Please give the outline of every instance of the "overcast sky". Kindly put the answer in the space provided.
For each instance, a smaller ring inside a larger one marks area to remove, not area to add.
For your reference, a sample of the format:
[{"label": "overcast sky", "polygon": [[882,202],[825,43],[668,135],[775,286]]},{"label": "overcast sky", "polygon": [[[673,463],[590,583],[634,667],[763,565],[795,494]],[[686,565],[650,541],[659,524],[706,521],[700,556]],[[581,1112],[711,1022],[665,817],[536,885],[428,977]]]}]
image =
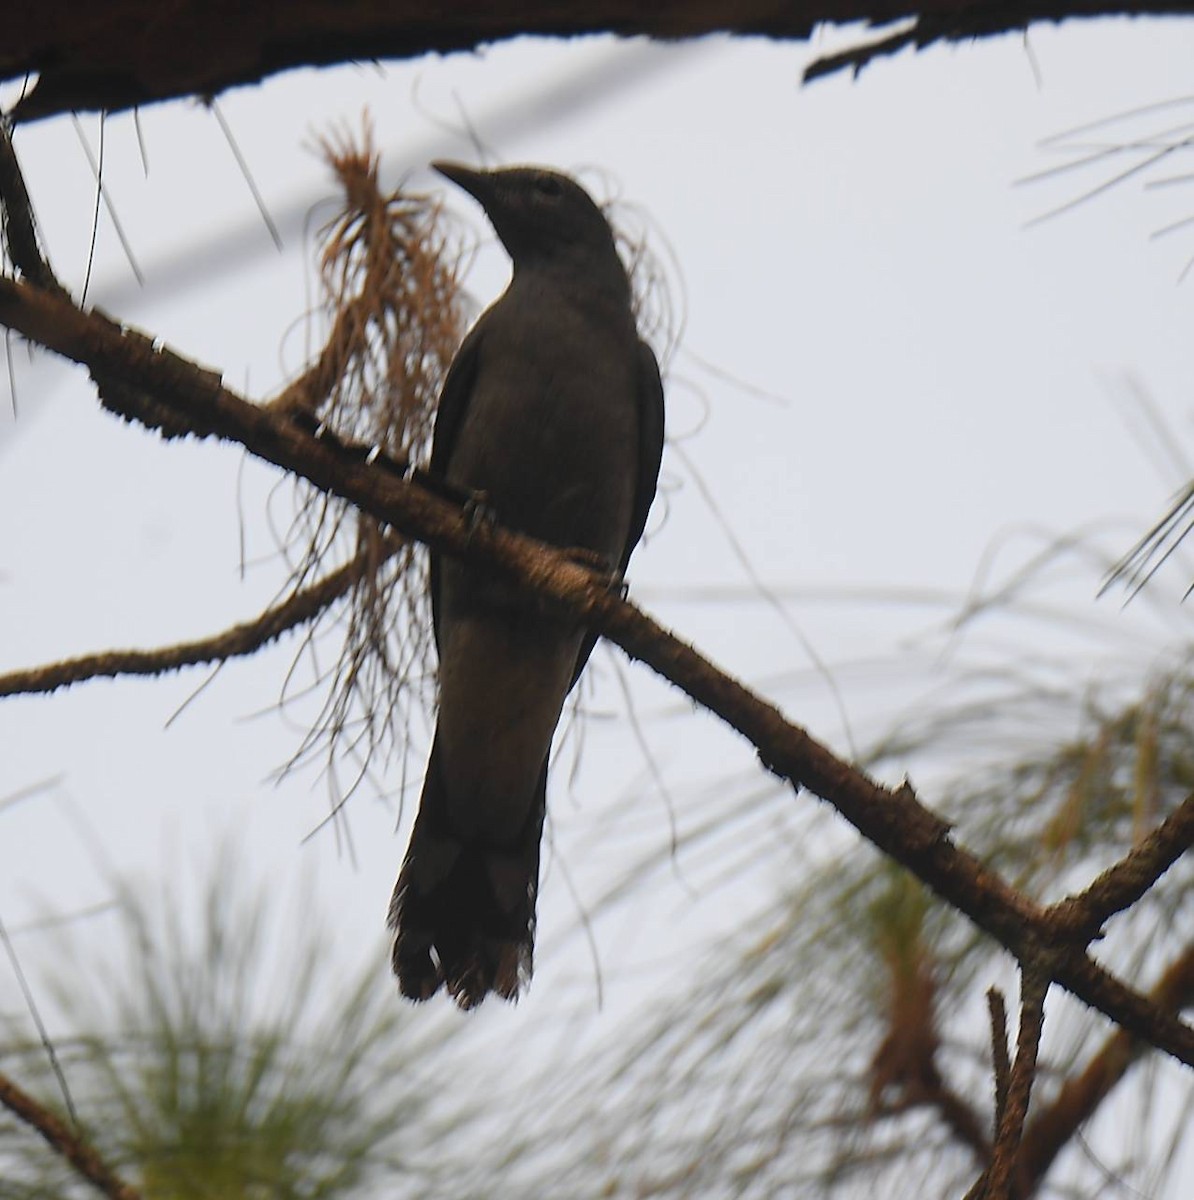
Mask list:
[{"label": "overcast sky", "polygon": [[[154,107],[139,115],[147,175],[132,115],[110,118],[103,131],[104,181],[146,281],[136,285],[107,213],[100,215],[90,286],[92,300],[205,364],[254,397],[267,397],[304,364],[317,202],[334,194],[312,141],[372,114],[387,182],[446,188],[425,166],[435,155],[505,163],[532,161],[579,172],[596,193],[635,205],[671,258],[685,326],[670,370],[666,496],[631,567],[632,595],[724,666],[766,689],[795,718],[849,753],[839,707],[811,655],[829,664],[853,735],[860,742],[933,687],[938,632],[974,586],[1008,580],[1054,537],[1088,530],[1105,557],[1073,555],[1039,598],[1066,619],[1008,621],[974,632],[974,654],[1065,658],[1080,681],[1128,661],[1143,670],[1189,622],[1172,597],[1150,606],[1095,599],[1107,558],[1127,548],[1183,480],[1181,459],[1193,457],[1194,279],[1178,280],[1194,249],[1194,228],[1149,236],[1194,212],[1194,183],[1158,184],[1191,169],[1180,153],[1067,213],[1029,224],[1136,161],[1125,154],[1032,184],[1018,181],[1080,156],[1044,139],[1139,106],[1182,97],[1194,56],[1194,23],[1122,21],[1037,29],[1028,36],[900,55],[862,73],[800,86],[811,47],[716,39],[693,45],[519,42],[474,55],[293,74],[220,98],[220,109],[284,238],[276,251],[217,119],[194,103]],[[311,877],[348,962],[375,955],[384,987],[382,922],[414,805],[397,828],[401,764],[351,802],[352,856],[329,830],[302,841],[326,814],[328,795],[314,768],[271,782],[300,739],[296,723],[270,711],[295,649],[289,641],[225,671],[166,727],[206,674],[197,669],[167,680],[94,682],[57,696],[0,703],[1,796],[53,778],[44,793],[0,812],[0,915],[12,927],[45,910],[87,907],[107,895],[80,813],[116,869],[156,880],[210,861],[215,843],[232,833],[258,875],[284,888]],[[0,670],[111,647],[148,647],[214,632],[261,610],[283,578],[264,513],[278,477],[227,446],[164,443],[101,412],[83,374],[10,347],[16,396],[0,410]],[[562,939],[578,912],[563,872],[590,903],[624,862],[603,820],[613,804],[633,813],[638,851],[666,853],[676,823],[765,786],[751,752],[639,670],[599,657],[581,769],[552,779],[554,854],[546,867],[535,983],[517,1010],[489,1004],[473,1019],[483,1030],[516,1032],[566,1001],[587,1011],[597,1031],[642,996],[641,963],[687,964],[683,948],[736,920],[734,907],[697,900],[718,865],[706,855],[656,874],[628,921],[597,924],[606,1009],[597,1013],[593,972],[580,938]],[[87,273],[94,193],[91,170],[70,118],[19,129],[16,140],[54,267],[76,291]],[[1085,148],[1153,138],[1194,119],[1194,99],[1071,138]],[[484,240],[468,286],[482,304],[502,289],[507,263],[467,196],[449,200]],[[816,807],[775,792],[758,826],[800,834]],[[616,663],[632,689],[674,816],[628,727]],[[720,523],[730,527],[755,576],[785,599],[787,623],[763,600]],[[762,852],[752,889],[773,888],[783,862]],[[1141,415],[1145,394],[1172,436],[1158,439]],[[413,800],[425,747],[416,744],[407,766]],[[85,116],[79,126],[94,152],[100,123]],[[0,999],[11,1011],[16,990],[0,971]],[[286,516],[286,488],[271,503]]]}]

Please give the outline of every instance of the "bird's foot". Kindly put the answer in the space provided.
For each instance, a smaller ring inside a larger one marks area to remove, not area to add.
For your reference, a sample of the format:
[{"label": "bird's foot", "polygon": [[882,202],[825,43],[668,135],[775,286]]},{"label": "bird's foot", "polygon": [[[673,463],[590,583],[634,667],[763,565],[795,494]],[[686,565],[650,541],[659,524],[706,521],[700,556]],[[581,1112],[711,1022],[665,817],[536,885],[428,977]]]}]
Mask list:
[{"label": "bird's foot", "polygon": [[463,513],[468,529],[469,537],[482,527],[491,527],[497,524],[497,515],[495,510],[490,506],[488,494],[481,490],[476,490],[469,493],[462,506]]}]

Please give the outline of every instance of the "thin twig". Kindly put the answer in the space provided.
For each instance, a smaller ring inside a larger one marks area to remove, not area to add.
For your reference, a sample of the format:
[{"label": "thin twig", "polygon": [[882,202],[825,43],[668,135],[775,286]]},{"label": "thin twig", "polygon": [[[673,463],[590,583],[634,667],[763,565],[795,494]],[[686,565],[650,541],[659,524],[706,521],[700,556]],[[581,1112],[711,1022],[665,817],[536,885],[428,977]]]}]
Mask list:
[{"label": "thin twig", "polygon": [[[311,621],[355,585],[374,562],[366,555],[359,555],[311,586],[305,588],[248,622],[238,624],[211,637],[151,650],[120,650],[88,655],[0,675],[0,697],[22,694],[42,694],[91,679],[124,675],[158,675],[201,663],[250,655],[293,628]],[[396,541],[390,553],[396,552],[400,543]]]},{"label": "thin twig", "polygon": [[1194,793],[1192,793],[1124,858],[1103,872],[1083,891],[1064,899],[1047,910],[1048,917],[1068,932],[1077,927],[1085,939],[1093,938],[1104,923],[1113,915],[1134,905],[1194,843]]},{"label": "thin twig", "polygon": [[994,1147],[988,1180],[986,1200],[1013,1200],[1015,1182],[1014,1176],[1022,1134],[1037,1070],[1037,1063],[1044,1018],[1044,1002],[1052,978],[1047,959],[1032,957],[1021,963],[1021,1000],[1016,1055],[1011,1071],[1003,1116]]},{"label": "thin twig", "polygon": [[880,57],[891,56],[910,46],[920,48],[937,37],[940,33],[927,33],[924,27],[926,21],[923,17],[910,26],[876,40],[849,47],[842,51],[820,56],[806,67],[803,76],[805,84],[848,68],[856,78],[864,67]]},{"label": "thin twig", "polygon": [[986,1161],[990,1154],[991,1144],[983,1128],[984,1123],[973,1105],[963,1096],[939,1079],[926,1093],[926,1100],[931,1103],[946,1126],[960,1144],[970,1149],[978,1162]]},{"label": "thin twig", "polygon": [[1006,1002],[1000,989],[992,987],[986,992],[991,1026],[993,1071],[994,1075],[994,1110],[993,1135],[998,1136],[1006,1111],[1011,1067],[1008,1048]]},{"label": "thin twig", "polygon": [[71,1130],[48,1109],[21,1088],[8,1076],[0,1071],[0,1102],[19,1119],[37,1131],[53,1150],[67,1160],[75,1170],[110,1200],[141,1200],[141,1193],[123,1180],[112,1168],[107,1165],[93,1146]]},{"label": "thin twig", "polygon": [[79,1123],[78,1115],[61,1062],[38,1005],[31,986],[5,923],[0,919],[0,940],[28,1012],[62,1096],[70,1122],[77,1127]]}]

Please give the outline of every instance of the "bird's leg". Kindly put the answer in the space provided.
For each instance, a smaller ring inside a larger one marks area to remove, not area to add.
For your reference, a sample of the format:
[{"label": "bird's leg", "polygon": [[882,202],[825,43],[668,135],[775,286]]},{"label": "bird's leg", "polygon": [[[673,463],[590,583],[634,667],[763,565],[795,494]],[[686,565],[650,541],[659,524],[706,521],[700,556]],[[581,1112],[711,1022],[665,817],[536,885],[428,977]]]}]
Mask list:
[{"label": "bird's leg", "polygon": [[291,410],[286,414],[289,420],[319,441],[367,466],[378,466],[405,479],[411,472],[409,463],[392,455],[380,444],[370,444],[347,440],[339,434],[321,417],[310,409],[300,408]]},{"label": "bird's leg", "polygon": [[412,480],[441,498],[460,506],[470,534],[484,525],[492,526],[498,523],[496,511],[490,504],[488,493],[482,490],[462,487],[424,469],[416,466],[408,475]]}]

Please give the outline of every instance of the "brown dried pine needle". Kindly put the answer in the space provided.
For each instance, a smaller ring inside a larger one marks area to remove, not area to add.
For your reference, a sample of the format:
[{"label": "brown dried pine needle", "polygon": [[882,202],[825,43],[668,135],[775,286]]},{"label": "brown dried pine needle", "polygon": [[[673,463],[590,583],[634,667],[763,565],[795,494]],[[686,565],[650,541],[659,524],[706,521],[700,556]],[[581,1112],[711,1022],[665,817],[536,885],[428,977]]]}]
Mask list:
[{"label": "brown dried pine needle", "polygon": [[[462,336],[464,320],[458,282],[464,252],[447,227],[442,208],[424,195],[382,191],[370,124],[366,121],[359,143],[346,133],[321,139],[318,145],[344,191],[344,206],[320,232],[321,311],[328,331],[323,349],[302,383],[302,403],[339,438],[376,447],[397,462],[421,463],[428,454],[437,395]],[[359,579],[342,602],[313,626],[300,652],[318,663],[315,647],[323,626],[342,642],[335,665],[315,672],[326,689],[324,703],[290,764],[323,755],[334,782],[336,761],[349,756],[363,775],[378,748],[386,754],[402,743],[413,714],[428,703],[430,638],[421,550],[345,503],[300,484],[298,512],[284,538],[293,589],[353,556],[363,563]]]}]

